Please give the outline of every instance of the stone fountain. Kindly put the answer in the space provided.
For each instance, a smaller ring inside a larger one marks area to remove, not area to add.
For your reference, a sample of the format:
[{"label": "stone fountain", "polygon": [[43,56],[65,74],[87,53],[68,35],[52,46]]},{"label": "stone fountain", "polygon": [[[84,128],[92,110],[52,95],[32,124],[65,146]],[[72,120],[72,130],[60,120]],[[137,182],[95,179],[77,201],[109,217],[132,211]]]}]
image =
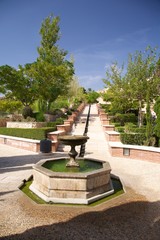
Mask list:
[{"label": "stone fountain", "polygon": [[[30,187],[30,190],[47,202],[60,203],[83,204],[88,204],[92,202],[96,201],[109,195],[113,193],[114,191],[112,184],[110,175],[111,169],[109,163],[104,161],[88,158],[82,158],[76,157],[78,153],[75,149],[76,146],[84,144],[87,142],[88,138],[87,136],[75,135],[65,135],[58,138],[65,145],[71,146],[71,149],[69,153],[69,158],[62,157],[58,158],[41,160],[37,164],[33,166],[33,182]],[[65,161],[65,169],[59,171],[59,165]],[[90,169],[89,166],[92,165],[97,166]],[[53,166],[58,165],[58,170]]]}]

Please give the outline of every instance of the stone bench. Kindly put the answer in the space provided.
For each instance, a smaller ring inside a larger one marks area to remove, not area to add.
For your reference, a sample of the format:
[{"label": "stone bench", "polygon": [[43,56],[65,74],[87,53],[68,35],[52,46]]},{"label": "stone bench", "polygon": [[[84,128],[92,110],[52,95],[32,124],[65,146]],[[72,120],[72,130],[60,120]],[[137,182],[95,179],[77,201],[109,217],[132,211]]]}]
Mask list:
[{"label": "stone bench", "polygon": [[146,160],[152,161],[160,163],[160,148],[145,146],[131,145],[123,144],[120,142],[110,142],[112,141],[108,142],[109,146],[110,154],[114,157],[124,157],[133,159]]}]

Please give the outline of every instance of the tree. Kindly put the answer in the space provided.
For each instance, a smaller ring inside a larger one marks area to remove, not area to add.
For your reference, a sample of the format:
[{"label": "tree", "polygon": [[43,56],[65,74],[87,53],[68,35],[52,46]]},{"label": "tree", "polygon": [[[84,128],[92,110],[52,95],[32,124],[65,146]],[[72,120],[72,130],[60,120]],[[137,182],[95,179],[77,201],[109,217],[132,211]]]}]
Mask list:
[{"label": "tree", "polygon": [[131,94],[130,89],[129,80],[123,72],[123,66],[120,68],[119,68],[117,63],[115,61],[115,63],[111,65],[110,70],[109,68],[106,72],[106,79],[103,79],[103,81],[106,85],[107,90],[105,94],[104,95],[104,100],[106,101],[110,101],[111,103],[111,105],[110,110],[114,113],[118,112],[121,113],[126,113],[133,105],[133,99],[131,98]]},{"label": "tree", "polygon": [[153,135],[153,129],[152,116],[150,108],[150,92],[148,88],[148,90],[146,102],[146,145],[149,145],[147,146],[153,145],[152,141],[153,137],[152,139]]},{"label": "tree", "polygon": [[151,49],[151,47],[148,47],[145,51],[145,52],[138,51],[133,55],[130,54],[129,56],[127,72],[127,78],[129,79],[132,99],[134,99],[134,101],[137,101],[139,111],[138,116],[138,124],[140,128],[142,125],[143,118],[142,117],[142,109],[143,105],[146,100],[146,99],[148,88],[150,89],[150,99],[153,100],[153,98],[157,95],[156,80],[155,76],[156,56],[156,49]]},{"label": "tree", "polygon": [[35,86],[35,83],[32,78],[30,78],[27,74],[25,70],[26,69],[21,66],[20,65],[18,70],[10,66],[6,65],[0,67],[0,80],[1,92],[7,96],[9,98],[20,101],[23,105],[24,106],[29,106],[34,102],[37,97],[37,92],[34,86]]},{"label": "tree", "polygon": [[160,132],[160,97],[158,97],[154,106],[154,111],[156,114],[156,118],[155,122],[154,131],[156,138],[156,145],[159,146]]},{"label": "tree", "polygon": [[97,98],[101,95],[99,93],[93,90],[89,90],[87,94],[86,93],[86,98],[88,103],[92,104],[97,102]]},{"label": "tree", "polygon": [[84,95],[83,90],[80,86],[78,81],[77,77],[73,76],[71,83],[70,81],[68,92],[66,96],[68,97],[69,104],[70,102],[71,104],[76,101],[82,101],[84,99]]},{"label": "tree", "polygon": [[15,113],[13,112],[20,111],[22,108],[22,103],[20,101],[8,99],[4,98],[5,99],[1,99],[0,102],[0,112]]},{"label": "tree", "polygon": [[41,41],[41,45],[38,49],[39,56],[34,64],[30,67],[29,73],[32,78],[36,80],[38,92],[40,97],[45,101],[47,106],[47,110],[49,110],[52,102],[55,101],[58,96],[65,94],[67,92],[74,73],[73,63],[70,62],[65,59],[67,52],[59,49],[58,45],[55,45],[60,38],[59,29],[59,17],[55,17],[51,16],[46,18],[42,24],[40,31],[41,37],[42,37]]}]

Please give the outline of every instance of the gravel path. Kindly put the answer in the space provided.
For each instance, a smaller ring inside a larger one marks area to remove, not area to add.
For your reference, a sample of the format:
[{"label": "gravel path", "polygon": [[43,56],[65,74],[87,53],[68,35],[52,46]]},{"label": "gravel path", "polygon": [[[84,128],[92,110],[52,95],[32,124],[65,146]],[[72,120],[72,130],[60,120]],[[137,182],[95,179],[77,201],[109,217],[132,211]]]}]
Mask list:
[{"label": "gravel path", "polygon": [[[25,196],[18,188],[23,179],[27,179],[32,173],[32,165],[39,161],[40,159],[61,156],[63,153],[54,153],[50,156],[44,156],[31,152],[15,148],[0,144],[0,235],[0,239],[12,240],[16,239],[25,240],[62,240],[86,240],[84,239],[93,240],[107,240],[160,240],[160,164],[144,161],[130,159],[116,158],[111,157],[107,150],[107,144],[104,135],[97,113],[96,106],[92,106],[91,111],[91,116],[92,120],[90,123],[88,135],[90,138],[86,146],[86,156],[109,161],[112,168],[112,173],[120,177],[125,187],[126,193],[117,198],[111,200],[95,207],[82,206],[46,205],[40,205],[36,204]],[[83,126],[79,123],[74,130],[75,134],[83,130]],[[85,117],[88,109],[86,108],[82,116]]]}]

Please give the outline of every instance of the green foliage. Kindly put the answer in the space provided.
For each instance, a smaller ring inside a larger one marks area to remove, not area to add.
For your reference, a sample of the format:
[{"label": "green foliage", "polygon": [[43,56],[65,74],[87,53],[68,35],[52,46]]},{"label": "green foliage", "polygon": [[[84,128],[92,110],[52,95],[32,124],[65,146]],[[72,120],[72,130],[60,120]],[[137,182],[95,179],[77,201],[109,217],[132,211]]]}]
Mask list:
[{"label": "green foliage", "polygon": [[69,85],[74,73],[73,64],[65,59],[67,52],[59,49],[58,45],[55,45],[60,38],[59,29],[59,17],[50,16],[46,18],[43,22],[40,30],[41,38],[41,45],[38,49],[39,56],[37,60],[31,67],[29,70],[29,74],[32,78],[36,80],[37,89],[41,99],[45,101],[47,110],[49,110],[52,102],[56,100],[58,96],[66,94],[68,91]]},{"label": "green foliage", "polygon": [[28,117],[31,117],[32,119],[33,115],[33,112],[30,106],[25,106],[23,109],[22,114],[25,119]]},{"label": "green foliage", "polygon": [[157,137],[160,138],[160,97],[158,97],[154,106],[154,110],[156,114],[155,126],[154,127],[154,132]]},{"label": "green foliage", "polygon": [[46,138],[47,137],[47,133],[50,132],[57,130],[56,129],[56,127],[47,128],[47,127],[45,128],[31,128],[27,129],[17,128],[0,128],[0,134],[5,135],[18,137],[32,139],[41,140]]},{"label": "green foliage", "polygon": [[13,113],[21,110],[22,108],[22,103],[19,101],[14,100],[10,99],[1,99],[0,102],[0,112],[2,112]]},{"label": "green foliage", "polygon": [[48,122],[46,123],[46,127],[55,127],[56,129],[56,125],[59,125],[65,123],[63,121],[65,120],[62,118],[57,118],[56,121],[52,122]]},{"label": "green foliage", "polygon": [[57,109],[66,108],[66,109],[69,108],[69,103],[67,99],[65,98],[67,97],[61,96],[57,98],[51,105],[51,110]]},{"label": "green foliage", "polygon": [[63,95],[67,95],[70,84],[73,78],[74,70],[73,63],[67,60],[66,59],[67,52],[62,49],[62,51],[57,44],[57,42],[60,38],[59,27],[59,17],[55,17],[51,16],[46,18],[43,22],[40,31],[41,37],[41,44],[38,50],[39,55],[36,62],[30,64],[26,64],[23,68],[20,64],[18,70],[17,70],[7,65],[0,67],[0,92],[17,100],[21,101],[24,106],[29,106],[33,104],[35,100],[39,100],[42,104],[40,108],[35,110],[45,112],[50,109],[51,103],[56,100],[58,96]]},{"label": "green foliage", "polygon": [[149,95],[150,91],[148,89],[147,100],[146,115],[146,140],[145,144],[148,146],[152,146],[153,144],[153,130],[152,117],[150,108],[150,104]]},{"label": "green foliage", "polygon": [[100,106],[106,111],[104,112],[109,114],[110,112],[110,108],[111,108],[110,104],[100,104]]},{"label": "green foliage", "polygon": [[37,122],[44,122],[45,121],[45,117],[43,112],[39,112],[34,114]]},{"label": "green foliage", "polygon": [[32,104],[37,98],[37,94],[38,94],[37,90],[35,86],[35,81],[31,78],[28,75],[26,69],[21,66],[20,65],[18,70],[17,70],[14,68],[7,65],[3,65],[5,66],[0,66],[0,84],[3,88],[4,89],[3,93],[10,97],[15,99],[21,102],[24,106]]},{"label": "green foliage", "polygon": [[139,145],[143,145],[145,140],[146,140],[145,132],[144,134],[140,133],[121,133],[120,136],[121,142],[124,144]]},{"label": "green foliage", "polygon": [[121,125],[122,126],[126,125],[124,124],[128,122],[132,123],[136,123],[137,121],[137,116],[136,118],[135,114],[131,113],[123,114],[118,114],[120,113],[116,114],[116,115],[112,117],[113,122],[119,122]]},{"label": "green foliage", "polygon": [[97,102],[97,98],[100,96],[98,92],[93,91],[89,91],[86,95],[86,99],[88,103],[92,104]]},{"label": "green foliage", "polygon": [[131,123],[133,122],[129,122],[125,124],[125,133],[130,133],[135,131],[133,129],[135,128],[135,124]]},{"label": "green foliage", "polygon": [[125,129],[124,126],[119,126],[115,128],[116,131],[122,133],[126,130]]},{"label": "green foliage", "polygon": [[124,67],[119,68],[117,63],[113,63],[109,70],[106,71],[106,79],[103,80],[106,85],[107,92],[104,95],[104,100],[111,102],[110,111],[115,114],[116,113],[125,113],[132,109],[139,109],[138,114],[138,125],[141,127],[143,123],[143,119],[142,112],[143,104],[145,103],[148,89],[150,89],[150,101],[153,101],[160,92],[160,83],[159,68],[159,64],[157,64],[157,55],[156,49],[151,49],[153,48],[149,47],[143,52],[137,50],[133,55],[129,55],[128,63],[126,72],[123,71]]}]

